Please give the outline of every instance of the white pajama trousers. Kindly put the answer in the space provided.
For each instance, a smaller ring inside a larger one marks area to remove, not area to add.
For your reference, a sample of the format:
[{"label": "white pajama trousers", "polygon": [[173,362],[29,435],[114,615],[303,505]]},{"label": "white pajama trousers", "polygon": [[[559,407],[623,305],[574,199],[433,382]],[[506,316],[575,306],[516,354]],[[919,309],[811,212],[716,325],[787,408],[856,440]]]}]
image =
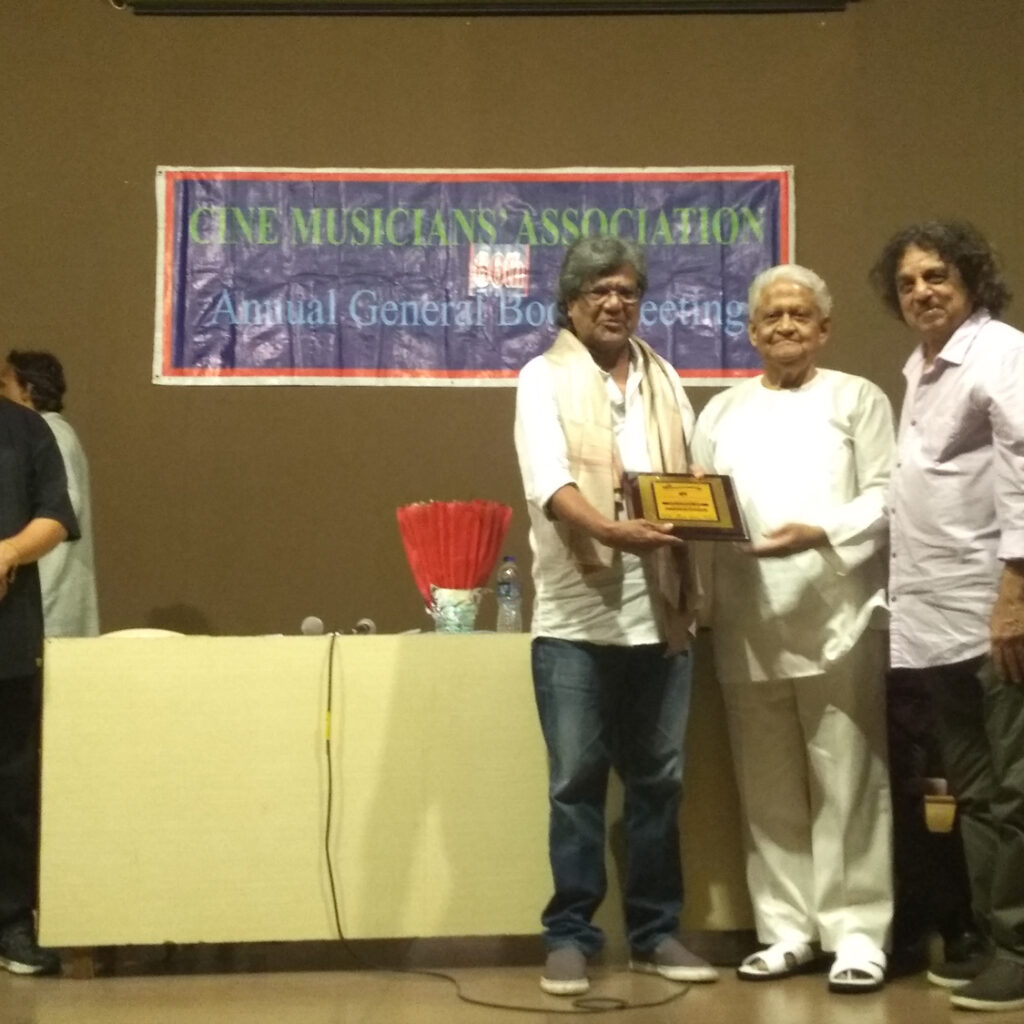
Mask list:
[{"label": "white pajama trousers", "polygon": [[885,744],[884,635],[869,629],[845,658],[824,674],[794,679],[722,684],[731,746],[743,813],[748,885],[759,939],[768,945],[783,940],[819,941],[825,951],[835,951],[844,939],[866,939],[879,948],[886,947],[892,912],[892,824]]}]

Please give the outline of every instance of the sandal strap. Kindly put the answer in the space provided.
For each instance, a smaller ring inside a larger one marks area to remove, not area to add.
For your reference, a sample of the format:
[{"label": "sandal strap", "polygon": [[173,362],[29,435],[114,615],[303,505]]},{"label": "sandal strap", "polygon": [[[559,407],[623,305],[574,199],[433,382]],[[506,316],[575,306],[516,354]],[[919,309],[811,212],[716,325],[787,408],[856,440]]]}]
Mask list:
[{"label": "sandal strap", "polygon": [[[776,943],[745,958],[740,966],[748,968],[753,972],[760,973],[769,976],[790,972],[796,968],[810,962],[813,957],[813,951],[807,942],[784,940]],[[756,967],[759,961],[764,965],[763,969]]]},{"label": "sandal strap", "polygon": [[848,971],[856,971],[865,974],[874,982],[880,982],[884,980],[887,963],[887,955],[867,938],[860,936],[852,936],[841,941],[829,973],[830,980],[838,980],[840,975]]}]

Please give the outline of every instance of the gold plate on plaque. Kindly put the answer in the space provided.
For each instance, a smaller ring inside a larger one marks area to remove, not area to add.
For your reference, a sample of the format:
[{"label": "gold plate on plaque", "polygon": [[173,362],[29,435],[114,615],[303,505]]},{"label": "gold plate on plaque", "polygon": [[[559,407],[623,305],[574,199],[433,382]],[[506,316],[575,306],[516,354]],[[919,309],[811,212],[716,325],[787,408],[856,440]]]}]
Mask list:
[{"label": "gold plate on plaque", "polygon": [[748,540],[748,535],[739,507],[731,478],[723,475],[706,475],[699,477],[688,474],[650,473],[626,473],[622,480],[627,512],[631,517],[646,519],[651,522],[671,524],[675,535],[687,539],[726,540]]}]

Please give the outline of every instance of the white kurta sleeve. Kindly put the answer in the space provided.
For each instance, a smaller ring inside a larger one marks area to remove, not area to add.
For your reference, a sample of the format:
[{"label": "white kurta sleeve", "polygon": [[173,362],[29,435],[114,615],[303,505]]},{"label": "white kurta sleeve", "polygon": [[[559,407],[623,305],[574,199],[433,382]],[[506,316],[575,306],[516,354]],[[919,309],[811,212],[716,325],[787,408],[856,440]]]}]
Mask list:
[{"label": "white kurta sleeve", "polygon": [[862,564],[887,544],[886,502],[890,477],[895,456],[895,437],[891,405],[881,389],[866,380],[856,378],[856,388],[850,413],[850,422],[856,477],[856,496],[834,508],[819,525],[825,530],[832,547],[827,556],[838,572],[846,573]]}]

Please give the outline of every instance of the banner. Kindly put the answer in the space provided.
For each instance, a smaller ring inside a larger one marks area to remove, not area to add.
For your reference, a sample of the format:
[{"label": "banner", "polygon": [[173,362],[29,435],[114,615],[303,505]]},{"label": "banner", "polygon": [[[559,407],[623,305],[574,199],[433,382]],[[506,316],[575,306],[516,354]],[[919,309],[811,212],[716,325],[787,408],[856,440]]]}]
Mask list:
[{"label": "banner", "polygon": [[747,287],[756,272],[792,258],[792,168],[487,171],[251,169],[160,167],[157,171],[158,244],[154,382],[164,384],[514,385],[520,367],[547,347],[556,333],[554,300],[559,269],[566,247],[579,236],[612,234],[640,242],[648,258],[648,288],[639,308],[638,333],[677,368],[688,384],[720,385],[757,372],[761,361],[747,339]]}]

